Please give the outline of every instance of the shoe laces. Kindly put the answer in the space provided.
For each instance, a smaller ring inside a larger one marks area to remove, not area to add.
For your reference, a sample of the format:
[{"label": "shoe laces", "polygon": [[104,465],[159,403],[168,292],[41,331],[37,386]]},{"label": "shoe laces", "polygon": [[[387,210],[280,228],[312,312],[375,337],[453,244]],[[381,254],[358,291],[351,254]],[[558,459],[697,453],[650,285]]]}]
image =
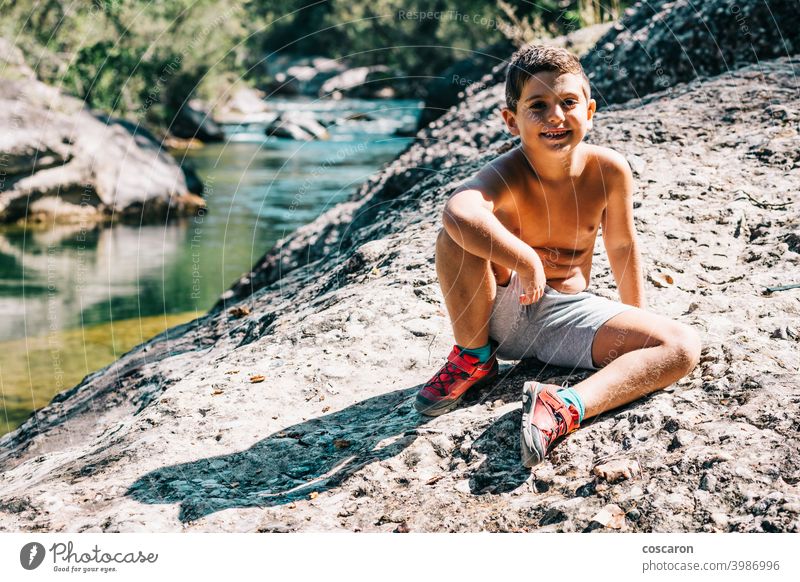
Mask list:
[{"label": "shoe laces", "polygon": [[[452,381],[458,377],[467,378],[472,374],[464,370],[448,359],[445,365],[437,374],[436,377],[429,382],[428,386],[434,388],[443,396],[448,396],[448,383],[452,388]],[[480,365],[479,359],[474,356],[467,354],[462,350],[458,354],[468,363],[474,366]]]},{"label": "shoe laces", "polygon": [[465,374],[465,372],[452,363],[448,361],[445,365],[439,372],[434,379],[429,382],[429,386],[435,389],[443,395],[447,395],[448,382],[452,387],[452,381],[458,374]]}]

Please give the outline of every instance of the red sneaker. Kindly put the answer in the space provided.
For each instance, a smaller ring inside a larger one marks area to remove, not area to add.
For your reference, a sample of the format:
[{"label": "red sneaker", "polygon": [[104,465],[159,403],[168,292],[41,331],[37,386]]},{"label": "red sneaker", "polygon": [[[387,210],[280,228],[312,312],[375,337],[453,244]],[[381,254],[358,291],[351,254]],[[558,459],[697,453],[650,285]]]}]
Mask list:
[{"label": "red sneaker", "polygon": [[458,346],[454,346],[445,364],[417,395],[415,402],[416,411],[429,416],[437,416],[445,413],[455,407],[465,392],[472,387],[483,385],[491,381],[498,374],[498,365],[494,352],[486,363],[479,363],[478,357],[462,352]]},{"label": "red sneaker", "polygon": [[522,462],[527,467],[532,467],[542,462],[553,447],[557,439],[570,433],[579,428],[579,414],[575,406],[569,405],[555,394],[561,387],[533,382],[526,382],[523,387],[523,409],[521,435],[521,444]]}]

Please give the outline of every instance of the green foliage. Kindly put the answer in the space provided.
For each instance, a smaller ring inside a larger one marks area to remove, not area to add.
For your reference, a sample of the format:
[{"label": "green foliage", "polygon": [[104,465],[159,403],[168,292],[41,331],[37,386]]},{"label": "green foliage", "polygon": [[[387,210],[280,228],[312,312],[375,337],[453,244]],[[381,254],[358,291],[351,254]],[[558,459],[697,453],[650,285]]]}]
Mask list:
[{"label": "green foliage", "polygon": [[69,3],[59,0],[21,0],[12,6],[0,25],[0,35],[11,39],[26,52],[29,63],[44,82],[59,86],[85,100],[88,107],[140,121],[167,126],[176,107],[201,90],[205,83],[217,84],[217,78],[241,68],[237,63],[243,61],[234,46],[249,33],[247,14],[241,4],[203,0],[94,0],[90,3]]},{"label": "green foliage", "polygon": [[500,7],[491,2],[472,0],[436,0],[411,6],[406,0],[230,0],[92,0],[86,3],[63,0],[18,0],[3,8],[0,34],[22,48],[39,78],[83,98],[88,106],[105,112],[159,125],[168,125],[176,108],[192,95],[214,100],[241,79],[257,85],[267,83],[265,63],[279,54],[296,56],[315,55],[340,58],[355,66],[381,64],[419,78],[420,86],[459,59],[509,38],[518,43],[557,34],[613,17],[628,2],[585,0],[505,0]]}]

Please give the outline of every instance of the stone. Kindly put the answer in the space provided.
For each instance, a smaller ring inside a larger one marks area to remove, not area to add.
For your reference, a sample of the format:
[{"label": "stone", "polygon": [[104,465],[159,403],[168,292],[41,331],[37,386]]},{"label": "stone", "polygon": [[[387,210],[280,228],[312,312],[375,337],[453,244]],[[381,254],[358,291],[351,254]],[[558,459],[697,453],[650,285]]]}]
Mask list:
[{"label": "stone", "polygon": [[629,459],[617,459],[595,466],[592,471],[594,475],[609,482],[614,482],[628,479],[632,479],[641,475],[641,468],[637,460]]},{"label": "stone", "polygon": [[56,221],[67,223],[106,221],[113,218],[138,224],[162,220],[167,216],[193,214],[206,205],[203,199],[189,191],[185,173],[148,130],[124,120],[107,117],[84,110],[82,102],[34,79],[0,79],[0,127],[11,128],[0,133],[0,159],[4,165],[0,187],[0,223]]}]

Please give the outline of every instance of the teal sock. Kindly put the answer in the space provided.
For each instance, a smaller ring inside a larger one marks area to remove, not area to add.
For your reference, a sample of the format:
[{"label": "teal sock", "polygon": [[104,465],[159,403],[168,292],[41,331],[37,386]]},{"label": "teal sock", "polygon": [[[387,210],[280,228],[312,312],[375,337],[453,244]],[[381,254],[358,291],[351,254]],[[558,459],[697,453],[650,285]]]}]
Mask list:
[{"label": "teal sock", "polygon": [[491,355],[491,344],[487,343],[486,345],[479,348],[463,348],[462,346],[458,346],[461,351],[465,353],[469,354],[479,359],[480,363],[484,363],[488,361]]},{"label": "teal sock", "polygon": [[557,395],[568,404],[574,405],[579,414],[579,419],[578,424],[582,423],[584,417],[585,411],[584,403],[578,393],[572,388],[563,388],[557,392]]}]

